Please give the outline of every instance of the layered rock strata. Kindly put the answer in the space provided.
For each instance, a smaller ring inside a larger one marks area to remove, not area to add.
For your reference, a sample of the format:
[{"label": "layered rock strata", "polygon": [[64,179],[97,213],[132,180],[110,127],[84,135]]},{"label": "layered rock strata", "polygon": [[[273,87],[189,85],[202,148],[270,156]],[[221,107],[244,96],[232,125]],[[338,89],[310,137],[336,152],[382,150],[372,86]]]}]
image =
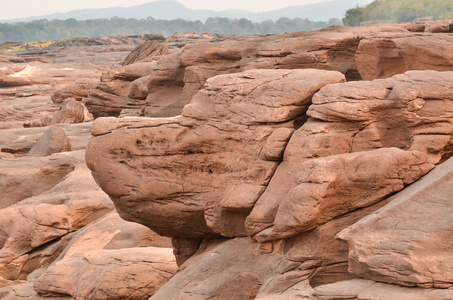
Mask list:
[{"label": "layered rock strata", "polygon": [[[139,102],[133,94],[127,95],[130,80],[117,81],[111,91],[102,85],[93,89],[85,101],[90,111],[96,116],[119,116],[122,109],[134,108],[141,111],[142,115],[152,117],[167,117],[179,115],[184,107],[205,83],[207,79],[216,75],[240,72],[253,69],[298,69],[313,68],[327,70],[335,70],[343,73],[348,81],[357,80],[370,80],[378,78],[386,78],[412,70],[435,70],[444,71],[453,70],[453,59],[451,48],[453,41],[450,31],[450,20],[413,24],[398,24],[351,28],[337,26],[314,32],[302,32],[271,35],[236,37],[224,37],[214,43],[210,41],[186,44],[180,51],[175,49],[158,59],[154,66],[149,62],[149,71],[142,80],[147,82],[147,88],[140,99],[147,100]],[[119,88],[123,90],[122,94],[118,93]]]},{"label": "layered rock strata", "polygon": [[[173,237],[176,250],[183,268],[152,299],[164,299],[171,294],[174,299],[182,299],[186,296],[213,295],[217,297],[240,297],[244,299],[273,299],[279,295],[300,295],[304,293],[317,300],[313,287],[356,277],[363,277],[396,284],[408,284],[409,280],[396,274],[402,270],[396,267],[392,274],[375,270],[374,261],[365,262],[360,256],[363,250],[351,253],[348,260],[348,244],[335,239],[336,234],[350,226],[392,200],[388,197],[416,181],[451,155],[453,72],[412,71],[386,79],[346,83],[340,72],[308,70],[255,70],[213,77],[183,110],[182,116],[170,118],[97,119],[93,127],[93,138],[88,147],[86,159],[98,183],[109,194],[122,217],[142,223],[161,234]],[[246,239],[237,239],[209,242],[214,236],[239,237],[248,235],[258,244]],[[225,273],[211,267],[228,263]],[[206,285],[200,283],[217,276],[222,279]],[[353,237],[340,233],[354,249]],[[297,106],[289,99],[303,99]],[[194,253],[197,247],[201,249],[191,257],[183,253]],[[248,263],[237,258],[244,254]],[[439,281],[434,287],[448,286]]]},{"label": "layered rock strata", "polygon": [[[181,117],[162,119],[97,119],[92,132],[97,137],[90,142],[86,158],[95,178],[116,203],[117,210],[123,218],[141,222],[162,235],[198,238],[206,235],[241,236],[245,235],[244,221],[256,201],[264,191],[281,159],[287,142],[291,136],[297,123],[304,122],[298,118],[304,114],[314,93],[327,84],[345,81],[343,75],[337,72],[316,70],[275,70],[259,71],[252,70],[242,73],[214,77],[208,80],[207,87],[196,95],[190,105],[186,106]],[[148,211],[143,216],[136,211]]]}]

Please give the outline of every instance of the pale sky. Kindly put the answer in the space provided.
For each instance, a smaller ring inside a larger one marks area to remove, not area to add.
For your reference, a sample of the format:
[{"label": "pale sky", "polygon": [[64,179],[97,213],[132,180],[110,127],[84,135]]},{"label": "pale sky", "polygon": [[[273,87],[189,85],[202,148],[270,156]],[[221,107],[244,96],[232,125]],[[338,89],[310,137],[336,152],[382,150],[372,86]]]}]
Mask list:
[{"label": "pale sky", "polygon": [[[88,8],[123,7],[135,6],[149,2],[159,1],[157,0],[66,0],[0,0],[1,7],[0,14],[0,20],[46,15],[59,12],[67,12],[73,10]],[[257,12],[273,10],[290,6],[295,6],[327,1],[325,0],[219,0],[176,0],[190,9],[196,9],[222,10],[235,9],[242,9]]]}]

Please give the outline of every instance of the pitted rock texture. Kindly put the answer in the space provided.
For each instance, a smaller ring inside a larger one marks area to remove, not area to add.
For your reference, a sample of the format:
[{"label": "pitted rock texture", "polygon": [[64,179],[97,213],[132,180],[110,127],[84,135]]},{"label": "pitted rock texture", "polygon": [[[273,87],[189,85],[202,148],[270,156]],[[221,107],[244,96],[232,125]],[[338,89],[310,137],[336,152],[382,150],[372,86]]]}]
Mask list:
[{"label": "pitted rock texture", "polygon": [[89,143],[86,161],[97,181],[114,201],[117,209],[123,218],[139,222],[166,236],[193,238],[218,235],[229,236],[245,236],[244,219],[267,185],[281,159],[285,146],[293,131],[298,118],[304,115],[314,93],[326,84],[344,81],[344,76],[338,72],[317,70],[250,70],[243,73],[212,77],[206,87],[195,96],[191,104],[186,106],[181,117],[162,119],[103,119],[95,123],[93,134],[97,136]]},{"label": "pitted rock texture", "polygon": [[[182,116],[173,118],[98,119],[93,126],[93,138],[87,150],[87,161],[97,181],[114,201],[121,216],[141,223],[165,235],[172,236],[182,271],[170,280],[153,298],[160,299],[204,295],[235,297],[234,291],[248,290],[243,299],[277,299],[283,295],[304,294],[314,299],[313,287],[369,274],[367,265],[358,264],[348,272],[348,244],[334,238],[337,232],[348,227],[393,199],[388,197],[416,181],[435,166],[451,156],[451,119],[453,72],[411,71],[386,79],[358,82],[332,82],[323,87],[313,83],[314,76],[306,76],[304,82],[283,84],[277,80],[262,84],[263,79],[278,72],[293,72],[310,74],[313,70],[251,70],[240,73],[213,77],[184,109]],[[252,264],[264,259],[259,266],[242,263],[230,265],[234,251],[206,250],[202,241],[216,236],[232,237],[249,236],[255,241],[234,239],[222,244],[240,243],[238,254],[254,256],[245,259]],[[312,95],[300,106],[288,105],[288,101],[303,91]],[[234,145],[235,163],[225,164],[227,145]],[[222,264],[232,266],[223,273],[209,266]],[[278,96],[276,85],[285,87],[289,97]],[[212,276],[226,279],[210,284],[200,284]],[[200,251],[188,258],[201,241]],[[237,282],[228,279],[231,274],[242,279]],[[271,127],[273,131],[263,134],[260,130]],[[402,279],[387,282],[405,284]],[[275,257],[282,265],[272,265]],[[264,136],[258,147],[254,143]],[[283,101],[284,109],[275,101]],[[371,279],[382,281],[377,275]],[[272,167],[261,167],[272,162]],[[439,283],[433,287],[446,287]],[[255,273],[246,270],[262,270]]]},{"label": "pitted rock texture", "polygon": [[445,288],[453,286],[453,271],[451,256],[451,241],[448,237],[452,230],[451,212],[452,208],[451,202],[453,173],[453,159],[449,159],[426,176],[403,191],[393,196],[391,202],[386,206],[339,233],[339,238],[347,240],[350,246],[349,259],[350,271],[362,277],[378,281],[410,286],[416,285],[425,288]]}]

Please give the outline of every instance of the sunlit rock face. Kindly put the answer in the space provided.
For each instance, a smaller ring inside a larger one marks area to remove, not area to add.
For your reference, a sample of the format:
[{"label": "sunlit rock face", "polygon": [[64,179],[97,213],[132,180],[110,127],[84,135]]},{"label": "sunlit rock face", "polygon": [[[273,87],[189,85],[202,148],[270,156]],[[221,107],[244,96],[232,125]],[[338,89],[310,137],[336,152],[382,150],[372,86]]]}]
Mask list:
[{"label": "sunlit rock face", "polygon": [[209,80],[205,88],[196,95],[191,104],[185,107],[181,117],[162,119],[100,119],[94,124],[93,133],[96,137],[90,142],[86,158],[96,180],[113,199],[117,209],[124,218],[142,223],[162,234],[170,236],[182,236],[192,238],[218,235],[227,236],[245,236],[244,221],[256,201],[264,191],[283,156],[285,146],[308,107],[314,93],[327,84],[345,81],[340,72],[316,70],[276,70],[258,71],[252,70],[237,74],[217,76]]},{"label": "sunlit rock face", "polygon": [[[310,68],[339,71],[350,81],[386,78],[412,70],[426,70],[453,71],[453,57],[450,45],[453,41],[453,37],[449,34],[450,20],[421,24],[385,24],[366,27],[350,27],[334,26],[318,31],[286,33],[271,35],[237,36],[209,37],[205,39],[194,39],[182,48],[172,48],[167,52],[157,51],[156,55],[144,52],[136,54],[144,56],[148,54],[152,56],[126,66],[121,66],[104,73],[99,84],[91,89],[84,101],[90,111],[95,117],[110,116],[129,116],[138,115],[152,117],[169,117],[181,114],[184,107],[204,85],[208,79],[217,75],[236,73],[254,69],[305,69]],[[168,42],[174,41],[169,37]]]},{"label": "sunlit rock face", "polygon": [[[452,287],[447,237],[451,234],[448,202],[453,126],[453,82],[450,23],[441,21],[432,23],[385,25],[362,28],[333,27],[314,33],[293,33],[267,36],[235,37],[214,43],[195,43],[156,59],[113,71],[103,77],[118,80],[130,71],[141,74],[118,85],[118,94],[126,101],[116,107],[115,96],[98,102],[101,116],[141,115],[149,118],[98,118],[93,125],[93,137],[87,149],[86,160],[96,181],[112,200],[121,217],[147,226],[160,234],[171,237],[180,271],[154,295],[153,299],[178,299],[205,297],[252,299],[290,299],[296,297],[310,299],[378,299],[384,295],[440,299],[448,298],[449,293],[438,289]],[[396,285],[418,287],[409,290]]]},{"label": "sunlit rock face", "polygon": [[[173,238],[175,250],[184,271],[167,283],[153,298],[163,299],[176,290],[175,298],[190,294],[230,295],[231,285],[239,289],[245,285],[250,292],[249,299],[270,299],[279,293],[296,294],[301,292],[284,284],[290,282],[311,295],[315,286],[358,277],[398,284],[423,284],[377,271],[373,260],[363,262],[360,247],[373,251],[382,236],[374,236],[376,244],[361,241],[362,233],[352,224],[387,204],[392,205],[390,196],[412,184],[452,155],[453,72],[411,71],[390,78],[371,81],[349,82],[338,71],[302,70],[251,70],[239,73],[213,77],[184,109],[181,116],[170,118],[152,118],[98,119],[93,126],[93,137],[87,149],[86,159],[96,181],[109,194],[122,218],[144,224],[159,233]],[[213,275],[225,279],[216,285],[198,284]],[[252,239],[240,239],[200,243],[202,239],[241,237],[246,236]],[[246,263],[230,264],[238,253],[250,255]],[[209,268],[212,264],[230,266],[225,274]],[[235,282],[227,274],[240,276],[243,280]],[[258,277],[248,271],[260,269]],[[341,230],[342,241],[335,238]],[[190,289],[186,286],[188,276],[191,282]],[[438,235],[435,229],[428,239]],[[396,274],[402,270],[395,267]],[[259,267],[253,264],[262,261]]]}]

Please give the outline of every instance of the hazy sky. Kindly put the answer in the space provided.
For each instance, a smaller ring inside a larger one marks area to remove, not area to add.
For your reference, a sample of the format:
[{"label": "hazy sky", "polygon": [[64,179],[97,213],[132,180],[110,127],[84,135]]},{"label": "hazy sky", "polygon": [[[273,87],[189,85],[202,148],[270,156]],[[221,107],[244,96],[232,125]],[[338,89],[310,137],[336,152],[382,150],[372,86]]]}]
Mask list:
[{"label": "hazy sky", "polygon": [[[71,10],[90,8],[117,7],[121,6],[123,7],[139,5],[144,3],[157,1],[159,0],[0,0],[2,9],[0,11],[0,20],[19,18],[44,15],[60,12],[67,12]],[[272,10],[290,6],[294,6],[307,4],[326,1],[327,0],[219,0],[177,0],[187,7],[193,9],[225,10],[230,9],[242,9],[256,12]]]}]

